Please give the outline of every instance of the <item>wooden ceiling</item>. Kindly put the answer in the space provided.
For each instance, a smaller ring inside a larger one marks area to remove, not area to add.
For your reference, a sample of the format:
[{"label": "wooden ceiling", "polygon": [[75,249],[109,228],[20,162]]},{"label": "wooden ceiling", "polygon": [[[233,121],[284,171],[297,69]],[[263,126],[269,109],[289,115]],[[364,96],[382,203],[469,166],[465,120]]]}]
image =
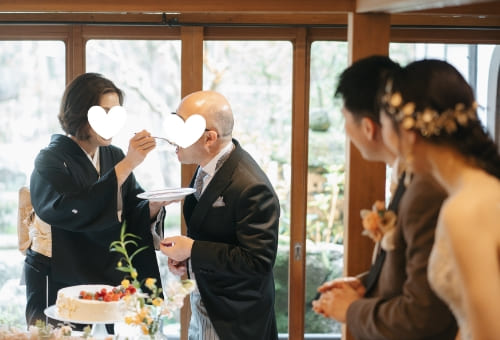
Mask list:
[{"label": "wooden ceiling", "polygon": [[68,22],[97,23],[102,22],[160,24],[206,23],[219,24],[284,24],[307,25],[345,25],[347,21],[347,13],[367,13],[378,12],[391,14],[392,25],[485,26],[500,28],[500,0],[335,0],[229,0],[140,0],[85,0],[81,1],[55,0],[1,0],[0,5],[0,23],[19,22]]}]

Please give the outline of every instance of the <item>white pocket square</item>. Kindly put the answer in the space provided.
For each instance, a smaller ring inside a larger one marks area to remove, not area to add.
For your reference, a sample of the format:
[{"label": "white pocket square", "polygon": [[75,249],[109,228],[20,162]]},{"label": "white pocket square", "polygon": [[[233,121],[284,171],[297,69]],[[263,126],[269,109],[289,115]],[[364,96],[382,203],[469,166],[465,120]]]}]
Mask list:
[{"label": "white pocket square", "polygon": [[223,196],[219,196],[215,202],[213,203],[212,207],[224,207],[225,205],[225,203],[223,199]]}]

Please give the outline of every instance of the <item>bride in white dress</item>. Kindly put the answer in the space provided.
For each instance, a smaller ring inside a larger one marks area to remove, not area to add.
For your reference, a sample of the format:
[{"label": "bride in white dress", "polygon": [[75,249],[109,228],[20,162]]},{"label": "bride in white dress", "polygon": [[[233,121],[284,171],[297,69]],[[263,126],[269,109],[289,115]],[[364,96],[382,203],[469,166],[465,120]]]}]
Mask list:
[{"label": "bride in white dress", "polygon": [[449,306],[459,323],[461,340],[500,340],[500,159],[498,148],[487,134],[478,119],[472,90],[456,69],[445,61],[423,60],[409,64],[389,81],[381,98],[384,108],[381,117],[384,142],[406,160],[407,166],[415,172],[430,172],[446,190],[449,196],[441,208],[434,245],[428,268],[430,285]]}]

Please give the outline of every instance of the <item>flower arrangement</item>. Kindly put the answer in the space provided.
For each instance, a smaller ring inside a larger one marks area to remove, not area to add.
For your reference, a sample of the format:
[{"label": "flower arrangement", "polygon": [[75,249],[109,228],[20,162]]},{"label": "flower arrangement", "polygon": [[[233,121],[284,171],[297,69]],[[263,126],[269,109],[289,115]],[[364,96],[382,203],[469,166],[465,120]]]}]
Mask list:
[{"label": "flower arrangement", "polygon": [[134,267],[132,262],[134,257],[140,252],[147,248],[147,246],[136,249],[130,256],[126,247],[130,245],[139,246],[135,240],[140,238],[139,236],[125,232],[125,223],[121,230],[120,239],[111,243],[110,250],[117,252],[123,255],[122,259],[118,262],[116,269],[123,272],[128,273],[129,277],[122,280],[121,285],[126,289],[131,285],[137,290],[136,294],[129,295],[124,297],[130,313],[126,315],[124,320],[126,324],[139,327],[143,335],[149,335],[153,340],[160,330],[161,321],[164,316],[168,318],[172,317],[174,312],[183,306],[184,298],[194,289],[195,285],[194,280],[184,280],[167,282],[167,286],[164,292],[165,300],[162,296],[162,288],[157,287],[156,278],[148,278],[143,281],[144,285],[151,293],[146,293],[141,289],[142,283],[137,279],[138,273]]},{"label": "flower arrangement", "polygon": [[[35,324],[30,326],[27,332],[26,331],[6,326],[0,326],[0,339],[5,340],[82,340],[80,339],[94,340],[94,338],[90,336],[92,327],[88,326],[84,328],[82,335],[77,336],[73,335],[71,326],[62,324],[57,327],[50,324],[45,324],[45,322],[41,320],[37,320]],[[111,335],[109,338],[105,338],[105,340],[112,340]]]},{"label": "flower arrangement", "polygon": [[375,242],[380,242],[381,247],[386,251],[390,251],[394,249],[394,239],[396,223],[396,216],[394,212],[385,208],[385,204],[383,201],[377,200],[373,205],[371,210],[363,209],[360,213],[362,220],[363,230],[362,234],[368,236]]}]

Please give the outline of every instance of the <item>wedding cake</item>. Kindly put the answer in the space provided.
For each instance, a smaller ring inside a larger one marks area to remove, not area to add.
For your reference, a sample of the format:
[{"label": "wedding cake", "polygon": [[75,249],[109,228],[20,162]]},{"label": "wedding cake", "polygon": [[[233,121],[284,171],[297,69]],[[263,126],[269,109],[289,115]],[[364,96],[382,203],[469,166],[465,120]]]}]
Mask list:
[{"label": "wedding cake", "polygon": [[58,291],[56,303],[56,312],[58,316],[65,320],[77,322],[115,322],[123,320],[127,308],[126,303],[122,298],[127,295],[135,294],[135,288],[133,292],[129,288],[115,287],[107,285],[79,285],[63,288]]}]

